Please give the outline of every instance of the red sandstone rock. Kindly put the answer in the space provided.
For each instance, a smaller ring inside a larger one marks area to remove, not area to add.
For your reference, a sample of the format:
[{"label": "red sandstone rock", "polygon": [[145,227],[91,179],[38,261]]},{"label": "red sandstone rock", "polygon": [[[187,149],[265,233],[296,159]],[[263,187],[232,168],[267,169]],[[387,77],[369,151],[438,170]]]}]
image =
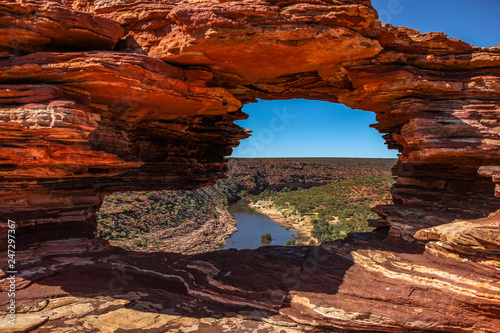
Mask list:
[{"label": "red sandstone rock", "polygon": [[[146,56],[124,53],[89,52],[85,53],[37,53],[0,62],[0,81],[13,84],[0,86],[0,98],[3,102],[0,112],[0,125],[4,131],[2,139],[6,147],[0,151],[0,163],[3,179],[8,181],[0,193],[3,198],[10,198],[1,204],[0,216],[19,221],[19,228],[29,228],[31,234],[40,234],[70,236],[73,231],[81,229],[82,234],[92,236],[95,231],[95,213],[104,193],[127,188],[142,177],[147,178],[135,185],[144,189],[168,187],[174,189],[186,188],[187,182],[193,182],[192,187],[213,183],[224,169],[223,155],[230,155],[230,147],[238,145],[236,140],[247,137],[245,131],[231,122],[245,116],[238,110],[242,104],[226,90],[213,85],[211,73],[199,70],[186,71]],[[43,180],[43,184],[30,184],[30,191],[19,191],[20,179]],[[224,147],[209,156],[205,155],[204,148],[210,145]],[[20,145],[16,143],[26,137],[31,138]],[[118,181],[108,181],[116,176]]]},{"label": "red sandstone rock", "polygon": [[[495,332],[499,324],[500,294],[497,271],[491,263],[457,260],[449,253],[432,249],[433,255],[416,246],[398,247],[384,244],[378,236],[359,235],[318,247],[266,247],[256,250],[228,250],[189,256],[164,253],[134,253],[79,239],[47,242],[22,253],[16,296],[21,321],[34,319],[40,332],[69,328],[80,331],[128,329],[189,330],[195,332],[253,332],[278,332],[285,330],[292,332],[322,332],[329,330],[403,332],[414,330],[457,332]],[[7,293],[1,293],[0,304],[4,308],[8,301]],[[7,288],[6,280],[3,274],[1,286]]]},{"label": "red sandstone rock", "polygon": [[56,50],[75,51],[79,50],[112,49],[123,35],[123,29],[117,22],[93,14],[76,11],[62,4],[58,0],[39,1],[35,0],[19,1],[8,1],[2,0],[0,4],[0,52],[29,53],[44,50]]},{"label": "red sandstone rock", "polygon": [[[500,154],[500,48],[478,48],[440,33],[420,34],[412,29],[382,25],[367,0],[273,1],[149,1],[34,0],[19,2],[0,2],[0,217],[4,233],[6,218],[17,220],[24,248],[44,239],[94,236],[96,212],[105,194],[115,191],[157,189],[190,189],[214,183],[225,171],[224,159],[247,133],[232,122],[246,117],[240,110],[242,104],[260,98],[268,99],[303,98],[326,100],[377,113],[377,127],[391,148],[402,153],[393,171],[398,178],[393,188],[394,205],[376,208],[378,225],[391,227],[384,242],[360,239],[321,247],[325,255],[307,267],[302,250],[226,252],[185,259],[172,255],[163,272],[161,254],[136,257],[114,250],[102,250],[99,255],[45,256],[41,262],[26,261],[20,300],[25,307],[27,327],[42,326],[46,329],[77,324],[90,330],[104,323],[116,329],[182,327],[182,320],[208,330],[207,319],[196,321],[189,311],[207,306],[206,318],[214,313],[247,315],[243,321],[216,320],[211,329],[247,330],[288,328],[300,331],[329,329],[393,331],[422,330],[465,332],[494,332],[499,325],[498,222],[495,213],[500,207]],[[91,276],[106,284],[99,270],[112,280],[111,263],[128,270],[138,280],[119,294],[98,291],[87,283]],[[179,318],[161,316],[161,324],[154,323],[159,304],[168,311],[179,311]],[[132,286],[148,291],[148,295],[122,296]],[[85,274],[64,273],[65,268],[85,266]],[[73,294],[107,297],[87,303]],[[289,272],[290,281],[278,281],[277,272]],[[427,246],[418,253],[408,252],[417,242]],[[70,323],[67,316],[76,311],[82,318]],[[64,304],[64,314],[56,314],[57,302]],[[52,277],[41,267],[52,267]],[[137,320],[115,320],[137,315]],[[100,307],[110,312],[94,312]]]}]

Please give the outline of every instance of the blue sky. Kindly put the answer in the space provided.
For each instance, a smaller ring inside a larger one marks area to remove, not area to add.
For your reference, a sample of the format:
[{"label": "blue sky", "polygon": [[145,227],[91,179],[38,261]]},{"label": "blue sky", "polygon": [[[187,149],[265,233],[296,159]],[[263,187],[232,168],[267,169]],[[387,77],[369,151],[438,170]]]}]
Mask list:
[{"label": "blue sky", "polygon": [[[349,109],[342,105],[325,102],[301,100],[287,100],[285,101],[262,101],[246,105],[243,110],[250,115],[249,120],[235,122],[239,125],[254,131],[253,136],[241,142],[240,146],[234,150],[232,157],[397,157],[397,151],[387,149],[380,134],[368,125],[375,123],[375,113]],[[500,44],[500,0],[372,0],[372,4],[378,11],[382,22],[398,26],[406,26],[424,32],[441,31],[452,37],[460,39],[477,46],[494,46]]]}]

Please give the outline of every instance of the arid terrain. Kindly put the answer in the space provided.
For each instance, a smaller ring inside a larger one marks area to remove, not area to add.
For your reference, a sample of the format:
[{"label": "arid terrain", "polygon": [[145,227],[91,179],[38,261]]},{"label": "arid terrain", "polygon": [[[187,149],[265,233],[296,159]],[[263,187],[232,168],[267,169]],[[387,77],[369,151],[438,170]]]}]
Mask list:
[{"label": "arid terrain", "polygon": [[378,216],[370,210],[375,206],[391,203],[390,187],[394,181],[392,177],[387,175],[358,178],[353,180],[337,182],[308,189],[301,189],[291,192],[287,187],[279,192],[268,190],[251,197],[251,207],[264,214],[295,229],[300,233],[296,243],[314,245],[327,241],[345,238],[351,232],[365,232],[374,230],[370,225],[371,221],[376,220]]},{"label": "arid terrain", "polygon": [[[298,207],[300,213],[304,215],[317,210],[316,204],[329,199],[340,202],[347,208],[354,212],[347,216],[349,221],[356,221],[357,227],[348,229],[349,232],[358,231],[369,231],[366,219],[377,217],[368,210],[376,204],[387,203],[390,196],[388,183],[391,167],[395,160],[387,159],[230,159],[227,179],[221,180],[214,186],[191,191],[127,192],[114,194],[106,197],[98,216],[99,236],[120,247],[142,251],[164,251],[190,254],[214,250],[223,246],[226,238],[235,230],[236,222],[228,212],[228,205],[242,199],[266,198],[270,195],[281,194],[280,199],[274,200],[282,205],[283,200],[292,195],[310,210],[303,211],[302,206]],[[331,240],[345,237],[348,232],[337,233],[335,238],[332,231],[319,231],[319,226],[336,217],[344,219],[345,211],[333,212],[319,214],[319,219],[314,219],[314,225],[308,217],[307,225],[294,224],[292,217],[280,220],[298,230],[301,235],[309,239],[312,232],[315,240]],[[363,206],[353,206],[363,200]],[[374,179],[369,185],[367,179]],[[359,179],[364,187],[357,183]],[[317,187],[317,192],[310,192]],[[324,236],[316,235],[324,232]],[[310,231],[304,234],[305,229]]]}]

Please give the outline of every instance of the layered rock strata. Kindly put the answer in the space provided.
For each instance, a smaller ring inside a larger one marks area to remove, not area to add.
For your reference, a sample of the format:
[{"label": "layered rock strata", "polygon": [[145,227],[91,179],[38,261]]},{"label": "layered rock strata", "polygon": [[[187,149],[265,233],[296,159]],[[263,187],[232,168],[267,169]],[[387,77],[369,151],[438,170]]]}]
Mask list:
[{"label": "layered rock strata", "polygon": [[233,120],[244,119],[240,102],[224,89],[211,84],[212,73],[200,70],[183,70],[147,56],[126,53],[101,51],[80,53],[38,53],[4,60],[1,66],[2,88],[2,108],[3,148],[0,157],[2,161],[2,206],[2,217],[18,221],[21,234],[35,234],[38,239],[46,232],[53,238],[57,232],[65,238],[79,231],[90,237],[95,233],[95,215],[105,193],[135,188],[140,190],[169,188],[174,189],[192,188],[212,184],[222,175],[225,169],[223,156],[231,153],[230,146],[237,146],[237,140],[248,136],[243,129],[233,124]]},{"label": "layered rock strata", "polygon": [[[356,234],[345,240],[314,247],[264,247],[257,250],[227,250],[188,256],[179,254],[130,252],[110,247],[102,240],[73,239],[46,242],[23,253],[17,284],[18,327],[25,327],[36,332],[114,332],[122,330],[164,332],[298,332],[496,332],[500,321],[498,269],[485,262],[459,261],[442,255],[442,251],[430,246],[427,250],[414,245],[401,247],[385,244],[381,236]],[[8,332],[7,318],[0,319],[0,327]],[[9,300],[2,296],[0,304],[4,309]],[[8,289],[8,280],[4,279],[1,286]]]},{"label": "layered rock strata", "polygon": [[[366,280],[374,289],[359,285],[356,275],[334,273],[339,269],[326,265],[321,275],[339,276],[310,284],[315,287],[295,294],[288,286],[272,290],[290,290],[275,299],[287,299],[281,306],[299,311],[288,315],[296,323],[327,328],[381,331],[415,330],[493,332],[498,325],[499,292],[498,287],[498,216],[500,188],[500,48],[478,48],[440,33],[419,34],[416,30],[381,24],[369,0],[273,1],[151,1],[33,0],[25,1],[0,1],[0,217],[5,235],[7,218],[18,223],[19,247],[29,248],[37,241],[78,236],[92,238],[95,233],[95,214],[105,194],[116,191],[158,189],[191,189],[215,183],[225,172],[225,157],[249,133],[232,123],[245,117],[240,106],[258,99],[304,98],[331,101],[377,113],[376,129],[383,133],[389,147],[401,153],[393,172],[398,178],[393,190],[394,205],[376,208],[381,218],[374,224],[390,229],[383,252],[355,241],[347,250],[328,246],[332,260],[351,256],[350,262],[365,263]],[[371,290],[381,290],[377,283],[397,285],[404,279],[406,297],[388,293],[367,296]],[[411,248],[410,242],[425,246],[425,251],[400,258],[398,247]],[[349,295],[361,295],[348,304],[339,301],[343,286]],[[391,301],[415,308],[388,311]],[[443,307],[438,314],[429,312],[435,301]],[[49,295],[37,292],[34,300],[42,302]],[[38,278],[25,273],[28,286]],[[323,298],[323,287],[328,289],[333,298]],[[29,261],[25,269],[43,264]],[[86,254],[74,254],[85,263]],[[6,236],[0,242],[5,248]]]}]

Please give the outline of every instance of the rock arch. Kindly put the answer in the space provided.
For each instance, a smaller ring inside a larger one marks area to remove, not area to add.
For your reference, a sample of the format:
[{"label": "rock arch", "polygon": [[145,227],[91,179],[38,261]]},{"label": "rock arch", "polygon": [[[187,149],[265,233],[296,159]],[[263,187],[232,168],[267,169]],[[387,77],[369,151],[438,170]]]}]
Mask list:
[{"label": "rock arch", "polygon": [[[419,34],[416,30],[381,24],[369,0],[273,1],[128,1],[56,0],[44,1],[28,0],[21,3],[5,2],[0,8],[3,19],[0,28],[0,122],[2,146],[0,152],[0,217],[4,234],[7,219],[16,220],[25,245],[41,240],[84,236],[92,238],[96,229],[95,214],[105,194],[116,191],[163,189],[192,189],[214,183],[225,172],[224,159],[247,133],[232,122],[245,117],[241,105],[260,99],[304,98],[330,101],[377,113],[377,129],[383,134],[389,148],[398,149],[401,155],[393,171],[398,178],[393,190],[394,206],[378,207],[378,226],[390,226],[388,241],[421,242],[433,253],[452,253],[485,265],[485,260],[498,264],[498,216],[500,189],[500,49],[475,47],[440,33]],[[491,293],[488,306],[498,305],[498,293]],[[487,332],[492,326],[492,319],[480,328]],[[388,326],[367,326],[393,330]]]},{"label": "rock arch", "polygon": [[[27,12],[31,15],[2,27],[4,58],[1,63],[3,148],[2,155],[2,218],[19,219],[21,228],[41,239],[45,229],[52,238],[58,233],[65,237],[76,231],[91,236],[95,230],[95,213],[105,193],[124,190],[168,189],[188,189],[211,184],[224,173],[224,158],[246,133],[231,122],[246,116],[240,111],[242,104],[258,99],[302,98],[326,100],[378,113],[376,129],[383,133],[389,148],[399,150],[401,156],[393,172],[399,177],[393,191],[395,206],[379,207],[380,225],[391,225],[393,232],[410,240],[418,230],[461,219],[485,217],[498,209],[498,170],[500,51],[496,48],[477,48],[439,33],[421,34],[413,30],[381,24],[369,1],[325,1],[316,3],[271,1],[217,2],[183,2],[168,4],[106,4],[88,1],[45,2],[32,1],[25,4],[11,4],[2,10],[9,19]],[[55,18],[65,31],[44,25],[37,17],[43,12]],[[26,32],[25,38],[7,39],[22,30]]]}]

